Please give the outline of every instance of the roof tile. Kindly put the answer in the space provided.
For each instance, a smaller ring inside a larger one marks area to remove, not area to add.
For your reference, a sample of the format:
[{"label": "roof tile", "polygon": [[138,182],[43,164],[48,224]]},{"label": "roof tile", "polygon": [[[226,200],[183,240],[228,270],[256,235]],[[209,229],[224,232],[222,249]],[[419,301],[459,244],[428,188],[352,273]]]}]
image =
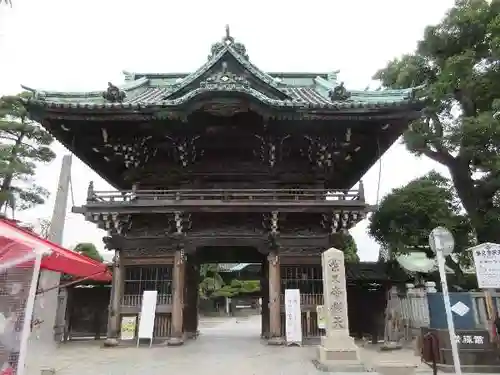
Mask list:
[{"label": "roof tile", "polygon": [[[133,109],[148,107],[174,107],[185,103],[202,93],[209,91],[221,92],[238,92],[250,95],[270,106],[303,109],[320,109],[341,110],[346,109],[387,107],[409,103],[414,101],[414,89],[371,91],[352,91],[347,100],[332,101],[327,93],[336,87],[337,82],[320,73],[316,78],[311,78],[312,73],[304,73],[303,79],[296,73],[292,82],[301,81],[300,85],[288,83],[260,70],[248,60],[244,46],[240,43],[236,43],[232,37],[226,36],[222,43],[218,43],[214,53],[197,71],[179,78],[179,82],[172,83],[172,79],[158,80],[163,75],[126,73],[126,83],[118,88],[125,93],[125,99],[121,102],[109,103],[103,96],[103,92],[99,91],[76,93],[78,92],[61,92],[39,91],[23,86],[23,88],[33,92],[34,96],[31,100],[33,105],[51,108],[86,109],[114,108]],[[173,94],[187,87],[208,71],[226,54],[230,54],[251,74],[269,86],[276,93],[280,92],[282,99],[271,98],[263,92],[258,91],[250,86],[242,86],[232,82],[200,87],[194,89],[178,98],[170,99]]]}]

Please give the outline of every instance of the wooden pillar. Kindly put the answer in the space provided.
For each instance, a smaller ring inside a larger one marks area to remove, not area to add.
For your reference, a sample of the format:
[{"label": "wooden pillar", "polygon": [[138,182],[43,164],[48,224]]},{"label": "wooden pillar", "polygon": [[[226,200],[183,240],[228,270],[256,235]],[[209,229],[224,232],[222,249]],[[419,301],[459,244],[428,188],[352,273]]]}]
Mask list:
[{"label": "wooden pillar", "polygon": [[268,271],[269,269],[267,260],[263,262],[261,284],[261,296],[262,300],[261,313],[261,338],[268,339],[269,337],[269,326],[270,320],[269,322],[270,317],[269,312],[269,284]]},{"label": "wooden pillar", "polygon": [[172,318],[172,328],[171,335],[167,345],[176,346],[182,345],[184,341],[183,324],[183,307],[184,297],[185,265],[184,254],[182,250],[177,250],[175,253],[173,268],[173,283],[172,287],[173,291]]},{"label": "wooden pillar", "polygon": [[190,256],[187,261],[185,274],[186,282],[185,294],[186,301],[184,308],[184,313],[183,317],[184,323],[184,329],[187,338],[196,338],[198,335],[198,295],[199,273],[199,269],[195,259]]},{"label": "wooden pillar", "polygon": [[273,251],[268,255],[269,279],[269,308],[270,320],[269,339],[268,343],[271,345],[279,345],[283,344],[283,340],[281,334],[280,304],[280,285],[281,287],[279,257],[277,253]]},{"label": "wooden pillar", "polygon": [[104,345],[109,347],[118,346],[119,340],[121,320],[121,316],[120,312],[121,308],[121,302],[123,282],[123,268],[121,265],[119,252],[116,249],[113,261],[112,284],[111,292],[109,309],[107,331],[107,338]]}]

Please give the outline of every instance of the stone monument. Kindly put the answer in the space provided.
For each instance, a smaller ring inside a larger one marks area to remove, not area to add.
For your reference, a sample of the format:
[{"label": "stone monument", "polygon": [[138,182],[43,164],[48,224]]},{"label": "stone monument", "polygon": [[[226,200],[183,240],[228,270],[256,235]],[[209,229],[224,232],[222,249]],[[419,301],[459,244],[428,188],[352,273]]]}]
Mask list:
[{"label": "stone monument", "polygon": [[325,371],[350,371],[355,372],[366,371],[360,360],[358,348],[353,339],[349,334],[347,304],[347,295],[345,271],[344,258],[344,253],[340,250],[334,248],[330,248],[322,254],[323,289],[326,330],[326,336],[321,337],[321,343],[318,349],[318,357],[316,363],[317,367]]}]

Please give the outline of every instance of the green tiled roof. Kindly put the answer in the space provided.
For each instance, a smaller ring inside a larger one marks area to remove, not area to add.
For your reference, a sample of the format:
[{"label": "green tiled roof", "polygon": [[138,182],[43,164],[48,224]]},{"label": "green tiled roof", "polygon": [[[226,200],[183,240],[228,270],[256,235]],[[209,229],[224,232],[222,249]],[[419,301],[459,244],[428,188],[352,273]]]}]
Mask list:
[{"label": "green tiled roof", "polygon": [[[136,109],[154,107],[166,108],[179,106],[208,91],[212,92],[241,93],[252,96],[263,103],[273,107],[281,107],[311,109],[330,109],[334,110],[390,107],[403,105],[416,101],[415,93],[419,88],[397,90],[363,91],[350,91],[347,98],[335,100],[331,93],[342,84],[337,81],[336,73],[265,73],[250,62],[244,46],[236,41],[228,34],[222,41],[214,44],[207,62],[193,73],[166,74],[158,73],[136,73],[124,72],[126,82],[118,88],[126,97],[121,101],[110,102],[103,91],[83,92],[61,92],[37,90],[24,86],[23,88],[33,92],[32,104],[53,108],[81,108],[90,109],[111,108]],[[224,65],[227,57],[238,63],[240,71],[245,71],[243,75],[230,71],[226,73],[219,68]],[[259,88],[250,84],[249,75],[255,81],[260,82]],[[261,90],[264,85],[267,90]]]}]

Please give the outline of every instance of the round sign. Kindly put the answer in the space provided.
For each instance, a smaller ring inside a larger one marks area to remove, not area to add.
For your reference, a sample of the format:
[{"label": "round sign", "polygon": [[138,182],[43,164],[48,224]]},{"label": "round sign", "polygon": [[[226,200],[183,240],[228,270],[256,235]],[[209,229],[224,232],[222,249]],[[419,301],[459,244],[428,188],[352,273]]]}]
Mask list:
[{"label": "round sign", "polygon": [[442,252],[444,256],[450,255],[453,251],[455,243],[454,238],[451,232],[447,229],[443,227],[435,227],[431,232],[429,236],[429,244],[431,248],[435,253],[438,251]]}]

